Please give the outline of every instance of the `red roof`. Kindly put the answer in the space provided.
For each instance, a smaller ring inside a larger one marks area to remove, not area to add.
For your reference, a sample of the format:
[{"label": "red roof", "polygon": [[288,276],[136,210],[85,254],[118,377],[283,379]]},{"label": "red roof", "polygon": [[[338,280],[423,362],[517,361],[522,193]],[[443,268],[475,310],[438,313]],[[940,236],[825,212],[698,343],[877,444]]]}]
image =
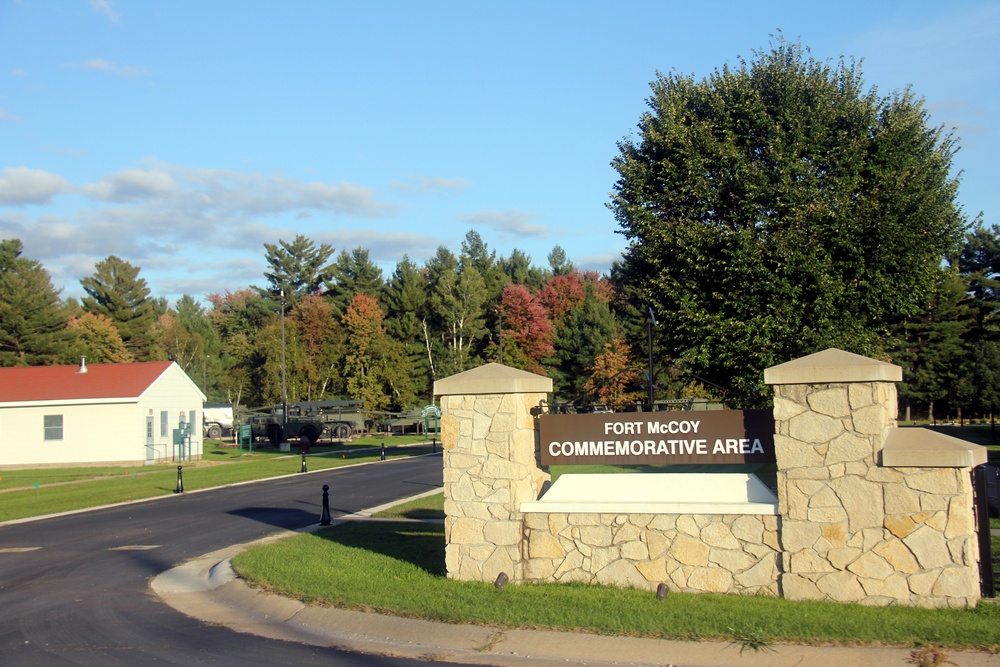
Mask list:
[{"label": "red roof", "polygon": [[95,364],[86,366],[87,372],[81,374],[79,365],[20,367],[10,367],[0,368],[0,403],[13,402],[123,398],[137,398],[151,386],[174,362],[158,361],[123,364]]}]

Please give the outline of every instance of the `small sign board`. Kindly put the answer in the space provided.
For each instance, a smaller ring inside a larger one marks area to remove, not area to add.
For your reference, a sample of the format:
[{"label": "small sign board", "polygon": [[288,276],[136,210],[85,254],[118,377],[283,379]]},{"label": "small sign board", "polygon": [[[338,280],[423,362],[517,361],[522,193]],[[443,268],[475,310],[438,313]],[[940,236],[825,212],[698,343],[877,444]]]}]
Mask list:
[{"label": "small sign board", "polygon": [[538,417],[542,465],[648,465],[693,464],[770,463],[775,462],[774,445],[774,423],[772,410],[723,411],[695,411],[673,412],[569,414],[545,414]]}]

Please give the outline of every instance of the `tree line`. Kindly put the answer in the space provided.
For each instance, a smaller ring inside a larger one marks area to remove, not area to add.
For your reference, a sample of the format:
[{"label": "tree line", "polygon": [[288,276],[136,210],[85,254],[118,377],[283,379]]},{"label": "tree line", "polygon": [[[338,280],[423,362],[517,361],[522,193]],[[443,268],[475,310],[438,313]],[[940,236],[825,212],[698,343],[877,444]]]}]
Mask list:
[{"label": "tree line", "polygon": [[[23,256],[18,239],[0,240],[0,366],[75,363],[82,355],[92,364],[172,359],[179,364],[212,401],[229,401],[249,407],[281,403],[281,329],[284,325],[286,389],[289,401],[357,399],[369,410],[403,410],[430,402],[433,381],[493,360],[552,377],[558,402],[624,404],[646,401],[649,312],[643,309],[633,285],[622,280],[627,268],[618,262],[608,276],[577,270],[556,245],[545,268],[532,265],[528,256],[516,250],[508,258],[497,258],[475,231],[469,231],[458,255],[442,246],[422,267],[404,256],[387,279],[362,248],[339,252],[303,237],[266,245],[266,285],[207,295],[208,308],[188,294],[172,305],[152,295],[138,268],[113,255],[97,264],[93,275],[80,280],[86,297],[61,300],[42,265]],[[904,410],[923,414],[990,414],[1000,399],[1000,329],[995,318],[1000,300],[1000,230],[979,225],[968,232],[960,249],[937,269],[937,276],[918,313],[886,324],[885,358],[905,367],[900,392]],[[664,350],[666,313],[659,313],[654,331],[654,377],[659,399],[710,398],[738,407],[766,404],[767,397],[741,395],[720,376],[704,377]],[[761,379],[744,372],[747,383]]]},{"label": "tree line", "polygon": [[[500,258],[471,230],[457,254],[443,246],[421,266],[405,255],[387,278],[363,247],[339,251],[301,235],[265,245],[264,285],[206,295],[207,307],[188,294],[172,305],[152,295],[137,266],[113,255],[97,263],[93,274],[80,281],[86,297],[62,300],[41,263],[22,256],[23,246],[18,239],[0,240],[0,365],[72,364],[82,355],[91,363],[175,360],[211,400],[258,406],[281,403],[283,358],[288,401],[308,401],[350,398],[361,401],[367,410],[402,410],[430,402],[433,381],[491,361],[554,376],[561,395],[576,402],[616,400],[607,390],[623,383],[615,376],[605,385],[592,376],[595,361],[604,364],[627,347],[612,304],[614,291],[607,278],[572,267],[559,245],[548,255],[548,267],[538,267],[520,249]],[[611,375],[627,369],[618,367],[611,362]]]},{"label": "tree line", "polygon": [[899,389],[903,417],[992,414],[1000,402],[1000,230],[978,218],[970,223],[956,201],[958,180],[950,173],[958,139],[931,122],[922,102],[909,90],[883,95],[864,85],[859,64],[816,60],[801,45],[778,38],[770,49],[701,79],[675,73],[657,76],[636,132],[620,142],[612,165],[618,173],[609,204],[629,245],[607,275],[579,271],[557,245],[541,268],[519,249],[499,258],[472,229],[457,252],[443,246],[421,265],[404,256],[386,277],[363,248],[337,250],[301,235],[265,245],[264,284],[206,296],[207,308],[187,294],[172,305],[151,295],[138,267],[111,255],[80,282],[86,297],[62,300],[39,262],[23,257],[19,239],[0,240],[0,365],[71,363],[84,354],[92,363],[174,359],[212,399],[254,406],[281,402],[283,364],[289,401],[356,398],[369,410],[399,410],[430,402],[433,381],[492,361],[551,376],[557,402],[600,402],[617,407],[645,400],[652,383],[660,399],[711,398],[735,407],[766,407],[772,398],[763,381],[763,369],[831,346],[900,364],[905,374]]}]

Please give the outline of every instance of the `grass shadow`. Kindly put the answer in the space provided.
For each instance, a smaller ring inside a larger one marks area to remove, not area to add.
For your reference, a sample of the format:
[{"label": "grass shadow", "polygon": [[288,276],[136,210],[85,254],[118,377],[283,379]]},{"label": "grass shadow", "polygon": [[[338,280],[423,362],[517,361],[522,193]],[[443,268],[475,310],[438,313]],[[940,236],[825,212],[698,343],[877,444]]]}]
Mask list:
[{"label": "grass shadow", "polygon": [[372,552],[413,565],[435,576],[446,576],[444,525],[403,522],[377,522],[350,521],[316,532],[317,536],[343,546]]}]

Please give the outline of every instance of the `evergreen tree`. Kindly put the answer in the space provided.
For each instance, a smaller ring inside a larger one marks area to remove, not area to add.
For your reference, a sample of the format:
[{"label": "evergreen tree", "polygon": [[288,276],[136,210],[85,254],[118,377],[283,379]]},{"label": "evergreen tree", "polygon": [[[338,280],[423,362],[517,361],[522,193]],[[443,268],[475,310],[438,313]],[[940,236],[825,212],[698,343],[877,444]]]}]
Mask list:
[{"label": "evergreen tree", "polygon": [[267,288],[257,290],[261,295],[270,296],[271,300],[277,302],[283,290],[288,305],[292,306],[305,295],[318,293],[333,274],[334,268],[328,262],[334,251],[333,247],[327,244],[321,244],[317,247],[314,242],[302,235],[297,235],[291,243],[281,240],[276,244],[265,243],[266,259],[269,269],[263,273],[268,282]]},{"label": "evergreen tree", "polygon": [[605,346],[619,336],[617,323],[608,303],[599,297],[596,289],[591,282],[584,286],[583,300],[572,306],[558,322],[553,341],[553,354],[546,364],[552,369],[549,374],[553,380],[555,392],[563,402],[577,402],[583,399],[584,385],[587,379],[587,369],[593,366],[597,357],[604,351]]},{"label": "evergreen tree", "polygon": [[1000,229],[995,225],[989,228],[984,227],[981,221],[977,219],[975,227],[966,233],[965,240],[957,261],[959,269],[969,283],[969,291],[976,300],[977,312],[977,336],[982,337],[996,338],[998,334],[996,318],[1000,303]]},{"label": "evergreen tree", "polygon": [[339,254],[335,263],[331,279],[326,282],[327,294],[333,301],[336,306],[338,315],[345,313],[347,308],[357,294],[362,294],[377,300],[383,290],[383,282],[382,271],[370,259],[368,250],[356,246],[349,254],[345,249]]},{"label": "evergreen tree", "polygon": [[966,396],[959,396],[959,370],[967,358],[969,347],[967,340],[974,327],[975,310],[967,292],[967,285],[954,267],[939,268],[939,278],[932,293],[918,316],[905,319],[893,327],[898,337],[892,360],[904,368],[903,381],[898,387],[900,399],[905,409],[904,421],[911,418],[911,407],[914,403],[927,405],[930,417],[935,419],[934,404],[949,398],[957,399],[956,404],[967,403]]},{"label": "evergreen tree", "polygon": [[547,258],[553,276],[565,276],[574,273],[575,269],[572,264],[568,261],[565,251],[559,245],[555,245]]},{"label": "evergreen tree", "polygon": [[544,271],[532,265],[530,257],[518,249],[514,249],[508,258],[502,258],[497,262],[507,277],[508,281],[518,285],[524,285],[534,292],[541,288],[548,277]]},{"label": "evergreen tree", "polygon": [[407,359],[406,364],[413,379],[414,389],[420,395],[430,395],[431,383],[431,357],[426,332],[428,325],[427,297],[428,289],[426,277],[408,256],[404,255],[385,287],[382,300],[387,310],[385,325],[388,335],[403,345]]},{"label": "evergreen tree", "polygon": [[0,366],[53,365],[69,361],[71,334],[67,329],[68,317],[59,300],[58,292],[53,288],[49,275],[39,262],[22,257],[23,245],[19,239],[0,240]]},{"label": "evergreen tree", "polygon": [[88,312],[107,316],[116,326],[129,353],[138,361],[147,361],[155,356],[154,347],[153,326],[157,319],[159,305],[150,295],[150,291],[145,280],[138,276],[140,269],[113,255],[95,264],[95,274],[80,281],[87,296],[82,299],[83,308]]},{"label": "evergreen tree", "polygon": [[487,303],[498,303],[502,292],[509,280],[497,261],[495,251],[490,251],[476,230],[470,230],[461,244],[460,266],[464,267],[469,266],[475,268],[483,279],[486,292],[485,298]]}]

